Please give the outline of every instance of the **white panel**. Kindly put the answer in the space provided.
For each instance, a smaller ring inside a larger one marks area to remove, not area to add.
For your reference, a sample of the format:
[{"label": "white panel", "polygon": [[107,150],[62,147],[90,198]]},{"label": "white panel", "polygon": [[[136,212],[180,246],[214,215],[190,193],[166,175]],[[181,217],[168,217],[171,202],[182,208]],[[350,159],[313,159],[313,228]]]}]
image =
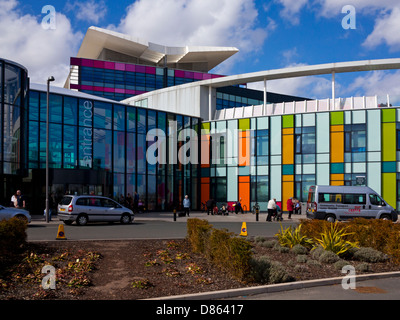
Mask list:
[{"label": "white panel", "polygon": [[317,113],[316,130],[316,147],[317,153],[329,153],[330,151],[330,134],[329,129],[330,131],[329,113]]},{"label": "white panel", "polygon": [[381,194],[381,164],[380,162],[376,162],[374,163],[367,163],[367,186],[371,187],[374,190],[379,194]]},{"label": "white panel", "polygon": [[281,193],[282,186],[281,173],[281,166],[271,166],[270,181],[271,188],[270,189],[271,198],[276,198],[277,201],[281,201],[282,194]]},{"label": "white panel", "polygon": [[281,155],[281,118],[280,116],[278,117],[271,117],[271,121],[270,138],[271,138],[270,142],[271,148],[270,146],[271,151],[271,155]]},{"label": "white panel", "polygon": [[236,167],[228,167],[227,182],[227,201],[237,201],[238,191],[238,168]]},{"label": "white panel", "polygon": [[380,110],[368,110],[367,113],[367,151],[381,151],[381,114]]},{"label": "white panel", "polygon": [[330,183],[330,179],[329,164],[317,164],[316,184],[319,185],[329,185]]}]

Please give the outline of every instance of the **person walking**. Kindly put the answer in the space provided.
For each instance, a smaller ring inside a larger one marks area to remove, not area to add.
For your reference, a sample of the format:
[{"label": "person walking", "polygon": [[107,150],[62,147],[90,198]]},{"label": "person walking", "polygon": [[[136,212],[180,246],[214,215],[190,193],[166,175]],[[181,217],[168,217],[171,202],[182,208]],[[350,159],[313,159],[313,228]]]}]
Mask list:
[{"label": "person walking", "polygon": [[294,206],[293,201],[291,196],[287,201],[287,209],[289,214],[288,219],[291,219],[291,215],[293,214]]},{"label": "person walking", "polygon": [[133,203],[133,209],[134,213],[137,213],[138,212],[139,198],[139,193],[138,195],[137,191],[134,192]]},{"label": "person walking", "polygon": [[14,204],[16,208],[25,209],[25,205],[26,205],[25,199],[20,190],[17,190]]},{"label": "person walking", "polygon": [[190,202],[188,195],[185,195],[185,197],[183,201],[183,205],[185,217],[187,213],[188,218],[189,216],[189,212],[191,203]]},{"label": "person walking", "polygon": [[274,198],[270,200],[269,200],[267,208],[268,209],[268,213],[266,221],[267,221],[271,222],[271,218],[274,214],[276,210],[276,199]]}]

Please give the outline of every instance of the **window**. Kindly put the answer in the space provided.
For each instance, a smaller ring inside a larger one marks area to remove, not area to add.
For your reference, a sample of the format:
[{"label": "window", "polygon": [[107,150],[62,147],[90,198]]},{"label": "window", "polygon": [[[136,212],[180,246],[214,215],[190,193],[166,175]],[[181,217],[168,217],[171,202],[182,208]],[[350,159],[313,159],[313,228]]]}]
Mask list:
[{"label": "window", "polygon": [[343,201],[343,203],[348,204],[358,204],[365,205],[366,203],[366,195],[364,194],[344,194]]},{"label": "window", "polygon": [[384,206],[385,204],[379,196],[375,194],[371,194],[369,195],[370,203],[373,205]]},{"label": "window", "polygon": [[319,202],[331,202],[342,203],[342,194],[332,193],[319,193]]}]

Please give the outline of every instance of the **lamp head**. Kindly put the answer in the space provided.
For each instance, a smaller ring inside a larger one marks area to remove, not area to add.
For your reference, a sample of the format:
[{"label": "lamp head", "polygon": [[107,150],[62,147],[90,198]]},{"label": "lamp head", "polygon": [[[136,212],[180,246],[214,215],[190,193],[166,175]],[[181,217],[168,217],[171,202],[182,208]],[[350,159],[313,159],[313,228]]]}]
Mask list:
[{"label": "lamp head", "polygon": [[55,81],[55,78],[52,76],[50,76],[47,81],[50,82]]}]

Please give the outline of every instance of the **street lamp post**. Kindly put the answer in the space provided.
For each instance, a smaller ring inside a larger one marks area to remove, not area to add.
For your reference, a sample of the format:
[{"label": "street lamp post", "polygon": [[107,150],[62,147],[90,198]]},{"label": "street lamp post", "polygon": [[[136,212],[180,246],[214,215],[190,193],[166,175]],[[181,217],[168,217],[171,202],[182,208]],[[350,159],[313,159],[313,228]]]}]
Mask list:
[{"label": "street lamp post", "polygon": [[47,80],[47,105],[46,126],[46,205],[46,222],[49,223],[49,100],[50,82],[54,81],[56,79],[52,76],[50,76]]}]

